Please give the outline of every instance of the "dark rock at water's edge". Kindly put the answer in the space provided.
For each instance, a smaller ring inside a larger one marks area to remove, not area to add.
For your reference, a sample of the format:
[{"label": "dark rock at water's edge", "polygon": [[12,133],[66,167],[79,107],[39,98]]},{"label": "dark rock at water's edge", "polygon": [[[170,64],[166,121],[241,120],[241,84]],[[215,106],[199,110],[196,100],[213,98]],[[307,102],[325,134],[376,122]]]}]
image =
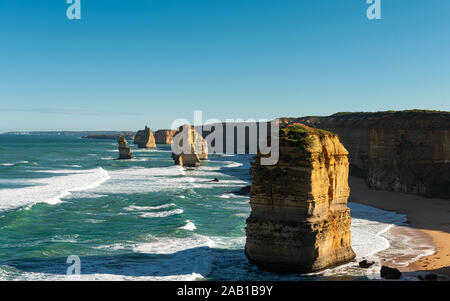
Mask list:
[{"label": "dark rock at water's edge", "polygon": [[138,147],[139,148],[143,148],[152,149],[156,148],[155,138],[152,131],[151,130],[147,125],[144,130],[139,130],[136,134],[134,140],[134,145],[135,143]]},{"label": "dark rock at water's edge", "polygon": [[424,280],[429,281],[437,281],[438,279],[438,275],[433,273],[428,273],[430,274],[426,274],[424,278]]},{"label": "dark rock at water's edge", "polygon": [[118,144],[119,154],[119,158],[117,159],[122,160],[130,159],[132,158],[132,154],[131,150],[127,145],[127,141],[124,137],[120,136],[117,138]]},{"label": "dark rock at water's edge", "polygon": [[380,271],[380,275],[382,278],[389,279],[400,279],[402,274],[399,270],[395,268],[391,268],[383,265]]},{"label": "dark rock at water's edge", "polygon": [[373,261],[361,260],[363,261],[359,262],[359,267],[364,268],[368,268],[372,266],[372,264],[373,266],[375,262]]},{"label": "dark rock at water's edge", "polygon": [[250,194],[251,186],[249,185],[247,186],[246,186],[238,190],[232,191],[232,193],[239,195],[248,195]]}]

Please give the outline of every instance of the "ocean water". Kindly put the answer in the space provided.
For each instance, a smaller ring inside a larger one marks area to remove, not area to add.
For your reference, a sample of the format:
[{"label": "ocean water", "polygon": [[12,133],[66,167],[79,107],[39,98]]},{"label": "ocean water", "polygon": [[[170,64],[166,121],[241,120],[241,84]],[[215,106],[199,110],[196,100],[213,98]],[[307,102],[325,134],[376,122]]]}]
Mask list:
[{"label": "ocean water", "polygon": [[[119,161],[116,142],[111,140],[89,140],[76,137],[24,135],[0,135],[0,280],[282,280],[361,279],[378,278],[379,265],[377,256],[396,245],[399,253],[406,250],[405,243],[392,243],[396,238],[389,235],[389,229],[406,221],[405,216],[357,204],[349,204],[352,210],[352,244],[358,259],[373,259],[378,262],[369,270],[358,269],[356,262],[310,275],[280,275],[259,271],[256,267],[249,265],[244,254],[245,236],[245,221],[250,212],[249,198],[230,193],[250,183],[250,155],[213,155],[197,169],[186,169],[172,165],[170,146],[159,145],[157,150],[136,150],[132,144],[134,159]],[[81,258],[81,276],[65,276],[69,265],[66,261],[71,254]],[[216,177],[220,182],[209,182]]]}]

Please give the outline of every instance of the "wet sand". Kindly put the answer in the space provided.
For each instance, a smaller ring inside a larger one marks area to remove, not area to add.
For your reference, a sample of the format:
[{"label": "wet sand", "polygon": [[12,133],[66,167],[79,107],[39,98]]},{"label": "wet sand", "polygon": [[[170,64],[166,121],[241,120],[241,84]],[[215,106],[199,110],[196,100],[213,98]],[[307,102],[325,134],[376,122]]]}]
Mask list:
[{"label": "wet sand", "polygon": [[445,275],[448,281],[450,278],[450,201],[446,200],[425,198],[420,196],[394,192],[372,190],[367,187],[363,179],[351,177],[349,179],[351,190],[349,201],[360,203],[384,210],[393,211],[407,216],[408,222],[413,228],[395,227],[390,231],[398,231],[398,233],[404,233],[408,230],[411,236],[416,228],[425,235],[413,234],[414,238],[417,242],[418,247],[427,240],[431,241],[436,248],[436,252],[432,255],[423,257],[405,267],[399,266],[399,269],[405,272],[415,272],[426,271],[426,273],[433,273]]}]

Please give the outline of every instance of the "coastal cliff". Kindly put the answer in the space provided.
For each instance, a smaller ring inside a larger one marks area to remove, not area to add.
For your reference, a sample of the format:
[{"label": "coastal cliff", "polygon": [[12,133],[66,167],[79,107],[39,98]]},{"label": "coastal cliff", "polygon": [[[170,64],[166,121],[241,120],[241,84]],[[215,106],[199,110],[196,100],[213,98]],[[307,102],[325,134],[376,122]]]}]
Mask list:
[{"label": "coastal cliff", "polygon": [[138,148],[148,148],[146,149],[156,148],[155,138],[152,131],[146,125],[144,130],[139,130],[136,134],[134,140],[134,144],[137,144]]},{"label": "coastal cliff", "polygon": [[154,133],[156,144],[172,144],[173,137],[177,131],[175,130],[169,130],[165,129],[163,130],[159,130]]},{"label": "coastal cliff", "polygon": [[118,141],[119,157],[118,159],[121,160],[130,159],[132,158],[132,154],[131,150],[127,145],[127,141],[124,137],[120,136],[118,136],[117,141]]},{"label": "coastal cliff", "polygon": [[350,190],[348,184],[348,153],[335,134],[307,127],[301,124],[292,124],[280,130],[279,162],[274,166],[261,165],[261,155],[257,156],[252,164],[252,183],[250,195],[251,215],[247,220],[245,253],[251,263],[262,269],[275,272],[306,273],[348,262],[356,256],[351,247],[350,223],[351,225],[350,209],[346,206]]},{"label": "coastal cliff", "polygon": [[[173,138],[172,151],[173,149],[172,157],[176,165],[184,166],[189,167],[198,167],[200,164],[200,160],[208,160],[208,144],[206,140],[196,131],[195,127],[187,125],[180,126]],[[174,153],[175,148],[178,152]]]},{"label": "coastal cliff", "polygon": [[130,132],[126,133],[122,133],[108,134],[93,134],[82,136],[83,139],[89,139],[108,140],[117,140],[118,137],[121,136],[129,140],[134,140],[135,136],[135,134]]},{"label": "coastal cliff", "polygon": [[365,178],[367,183],[371,188],[383,190],[416,194],[432,197],[450,199],[450,112],[412,110],[412,111],[364,113],[339,113],[326,117],[316,117],[286,118],[282,120],[286,123],[300,122],[307,125],[335,132],[349,151],[350,169],[350,174]]}]

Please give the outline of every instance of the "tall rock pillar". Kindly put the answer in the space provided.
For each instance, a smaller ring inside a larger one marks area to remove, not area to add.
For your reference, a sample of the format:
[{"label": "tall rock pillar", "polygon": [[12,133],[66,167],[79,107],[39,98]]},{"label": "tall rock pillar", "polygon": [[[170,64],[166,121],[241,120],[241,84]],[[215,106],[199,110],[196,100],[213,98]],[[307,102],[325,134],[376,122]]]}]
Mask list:
[{"label": "tall rock pillar", "polygon": [[200,164],[200,160],[208,160],[208,144],[206,140],[197,132],[194,126],[182,125],[177,131],[173,138],[172,147],[172,157],[176,165],[184,166],[189,167],[198,167]]},{"label": "tall rock pillar", "polygon": [[131,150],[127,145],[127,140],[123,137],[119,135],[117,139],[118,143],[119,155],[119,160],[127,159],[131,159],[132,158],[132,154]]},{"label": "tall rock pillar", "polygon": [[151,149],[156,148],[155,138],[153,133],[150,128],[149,129],[146,125],[144,130],[140,130],[136,133],[134,141],[134,144],[137,144],[138,148],[144,148]]},{"label": "tall rock pillar", "polygon": [[251,214],[247,220],[245,253],[251,263],[265,270],[286,273],[308,273],[351,261],[356,256],[351,247],[351,227],[350,209],[346,206],[350,190],[348,184],[348,153],[335,134],[298,124],[294,124],[280,129],[280,140],[279,161],[276,165],[266,166],[260,164],[261,155],[258,155],[252,165],[252,183],[250,196]]}]

